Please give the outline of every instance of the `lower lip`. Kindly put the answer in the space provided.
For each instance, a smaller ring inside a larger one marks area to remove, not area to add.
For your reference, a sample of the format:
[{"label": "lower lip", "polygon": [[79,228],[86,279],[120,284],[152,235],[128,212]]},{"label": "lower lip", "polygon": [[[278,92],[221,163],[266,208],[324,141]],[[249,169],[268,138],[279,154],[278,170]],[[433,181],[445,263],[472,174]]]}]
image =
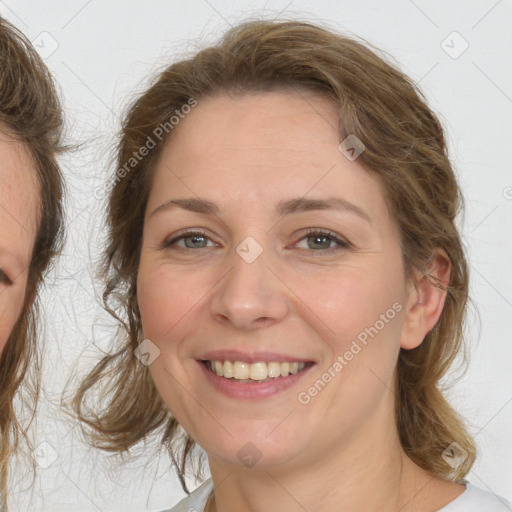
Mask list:
[{"label": "lower lip", "polygon": [[217,390],[231,398],[246,399],[257,399],[270,397],[278,394],[288,389],[297,383],[314,365],[308,366],[299,372],[295,374],[284,377],[277,377],[264,382],[253,382],[255,383],[239,382],[233,378],[229,379],[219,376],[208,369],[202,361],[197,361],[207,379]]}]

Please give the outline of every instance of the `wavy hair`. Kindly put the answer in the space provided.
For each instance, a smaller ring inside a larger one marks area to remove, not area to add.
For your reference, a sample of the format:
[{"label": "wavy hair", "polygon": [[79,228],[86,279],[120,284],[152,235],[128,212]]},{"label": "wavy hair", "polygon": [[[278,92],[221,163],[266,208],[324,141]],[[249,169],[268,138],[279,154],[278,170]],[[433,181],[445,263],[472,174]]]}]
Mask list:
[{"label": "wavy hair", "polygon": [[[179,425],[167,409],[153,384],[148,368],[138,362],[133,353],[141,339],[141,320],[137,302],[136,282],[141,248],[143,222],[155,165],[165,143],[172,135],[171,130],[145,158],[130,160],[171,116],[186,103],[221,94],[236,96],[279,89],[298,90],[306,88],[335,101],[339,109],[340,140],[353,133],[367,146],[358,160],[382,183],[390,212],[399,229],[405,271],[409,279],[417,269],[437,286],[441,286],[429,272],[432,255],[440,247],[448,255],[452,267],[444,308],[438,322],[416,349],[400,351],[396,372],[397,387],[395,416],[402,448],[415,463],[433,475],[460,482],[471,468],[476,456],[475,444],[462,420],[443,395],[439,382],[464,346],[463,331],[468,300],[468,264],[455,220],[464,204],[448,155],[442,126],[418,87],[383,55],[369,45],[315,24],[293,20],[278,21],[250,20],[233,27],[215,44],[168,66],[130,106],[124,118],[116,153],[117,174],[110,192],[107,211],[108,243],[102,268],[105,281],[104,305],[125,330],[114,352],[105,356],[82,382],[74,398],[73,406],[94,446],[113,451],[126,451],[152,431],[161,431],[163,444],[177,463],[183,487],[187,459],[195,442],[188,437],[179,455],[175,441],[180,432]],[[454,440],[469,454],[453,472],[441,454]],[[89,398],[98,387],[101,391],[101,406],[88,408]],[[132,167],[126,172],[126,162]]]},{"label": "wavy hair", "polygon": [[[53,79],[42,59],[24,35],[5,19],[0,18],[0,129],[15,140],[21,142],[30,155],[39,187],[40,203],[39,223],[30,263],[23,307],[0,357],[0,509],[6,508],[9,458],[14,454],[22,437],[26,437],[26,430],[35,413],[39,391],[40,360],[37,348],[38,291],[50,262],[60,249],[62,241],[62,204],[63,184],[57,156],[63,148],[61,143],[63,126],[61,105]],[[28,420],[22,424],[15,414],[14,402],[15,395],[21,399]]]}]

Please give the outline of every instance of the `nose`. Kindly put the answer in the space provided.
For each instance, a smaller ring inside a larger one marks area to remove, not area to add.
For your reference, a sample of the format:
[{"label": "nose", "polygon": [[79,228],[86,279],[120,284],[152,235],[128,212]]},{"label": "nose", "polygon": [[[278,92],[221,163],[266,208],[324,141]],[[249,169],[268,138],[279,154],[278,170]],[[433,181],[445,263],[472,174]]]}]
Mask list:
[{"label": "nose", "polygon": [[210,303],[211,313],[218,322],[243,330],[249,330],[271,325],[285,318],[290,308],[290,303],[286,287],[276,276],[277,272],[268,265],[269,259],[264,257],[265,251],[252,262],[247,261],[234,250],[229,262],[230,269],[226,276],[221,280]]}]

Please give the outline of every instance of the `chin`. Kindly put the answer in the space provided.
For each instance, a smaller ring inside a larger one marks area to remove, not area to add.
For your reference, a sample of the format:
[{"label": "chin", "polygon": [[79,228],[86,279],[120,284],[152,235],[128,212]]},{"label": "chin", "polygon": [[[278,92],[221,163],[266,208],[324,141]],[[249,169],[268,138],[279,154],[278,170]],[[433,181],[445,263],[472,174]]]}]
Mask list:
[{"label": "chin", "polygon": [[[209,459],[220,460],[226,464],[251,469],[255,468],[262,469],[288,465],[304,452],[307,443],[301,443],[301,439],[290,433],[283,435],[264,434],[260,431],[252,433],[249,428],[244,435],[235,434],[236,430],[232,428],[233,437],[227,435],[222,439],[214,440],[203,437],[203,442],[198,442],[208,455]],[[271,429],[265,429],[265,432],[270,432],[277,427],[275,421]]]}]

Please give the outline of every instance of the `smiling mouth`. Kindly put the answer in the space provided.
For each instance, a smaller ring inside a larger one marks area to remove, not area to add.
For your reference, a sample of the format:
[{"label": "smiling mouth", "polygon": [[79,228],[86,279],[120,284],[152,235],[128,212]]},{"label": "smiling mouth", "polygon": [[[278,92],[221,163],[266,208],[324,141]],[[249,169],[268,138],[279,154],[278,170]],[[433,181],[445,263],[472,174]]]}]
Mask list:
[{"label": "smiling mouth", "polygon": [[266,382],[281,377],[297,374],[315,363],[310,362],[268,362],[270,363],[260,362],[250,363],[239,361],[228,361],[206,360],[202,362],[208,370],[220,377],[227,379],[233,379],[239,382],[253,383],[256,382]]}]

